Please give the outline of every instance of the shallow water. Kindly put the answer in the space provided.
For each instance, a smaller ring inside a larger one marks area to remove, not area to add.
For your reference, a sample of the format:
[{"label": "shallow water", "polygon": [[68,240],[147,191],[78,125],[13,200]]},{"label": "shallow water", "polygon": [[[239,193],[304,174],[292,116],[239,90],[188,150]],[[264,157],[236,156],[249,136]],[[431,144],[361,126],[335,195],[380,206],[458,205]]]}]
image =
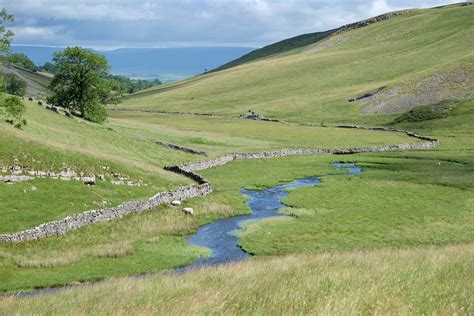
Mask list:
[{"label": "shallow water", "polygon": [[[214,265],[243,260],[250,256],[250,255],[237,246],[239,239],[235,233],[240,230],[242,223],[248,221],[257,221],[267,218],[281,216],[285,216],[277,211],[281,209],[287,207],[280,202],[289,195],[287,190],[298,188],[317,185],[321,181],[316,177],[311,177],[294,180],[292,183],[277,186],[264,190],[241,190],[242,194],[248,197],[247,203],[252,213],[247,215],[218,220],[202,227],[198,230],[196,234],[190,236],[186,239],[189,244],[209,248],[213,254],[209,257],[201,258],[189,265],[178,270],[178,272],[198,267]],[[347,169],[345,175],[358,174],[363,170],[354,164],[348,163],[339,163],[331,165],[336,169]]]}]

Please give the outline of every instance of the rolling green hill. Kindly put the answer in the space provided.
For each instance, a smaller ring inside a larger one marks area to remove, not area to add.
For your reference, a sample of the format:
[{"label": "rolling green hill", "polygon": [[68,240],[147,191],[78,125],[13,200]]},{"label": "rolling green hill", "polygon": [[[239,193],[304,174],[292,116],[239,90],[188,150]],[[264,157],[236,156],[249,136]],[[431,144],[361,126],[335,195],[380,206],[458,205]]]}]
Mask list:
[{"label": "rolling green hill", "polygon": [[369,19],[346,25],[340,27],[335,29],[322,32],[317,32],[300,35],[271,44],[259,49],[257,49],[237,59],[223,65],[212,71],[221,70],[237,66],[257,60],[279,54],[283,54],[292,50],[319,42],[334,34],[349,30],[361,28],[380,21],[388,19],[394,16],[400,15],[410,12],[405,10],[406,11],[398,11],[384,14]]},{"label": "rolling green hill", "polygon": [[338,29],[322,32],[318,32],[300,35],[292,38],[286,39],[276,43],[268,45],[262,48],[253,51],[237,59],[223,65],[211,71],[217,71],[237,66],[260,59],[265,58],[270,56],[287,52],[294,49],[316,43],[328,37],[332,34],[338,31]]},{"label": "rolling green hill", "polygon": [[[317,123],[354,121],[370,123],[388,122],[394,113],[401,113],[413,107],[452,98],[472,98],[474,44],[472,40],[474,5],[454,5],[441,8],[410,11],[367,26],[338,33],[312,45],[301,47],[290,52],[206,75],[178,83],[136,94],[123,102],[118,108],[142,109],[169,112],[175,111],[207,113],[236,116],[245,113],[249,109],[270,117],[292,121]],[[375,96],[354,102],[348,100],[379,90]]]}]

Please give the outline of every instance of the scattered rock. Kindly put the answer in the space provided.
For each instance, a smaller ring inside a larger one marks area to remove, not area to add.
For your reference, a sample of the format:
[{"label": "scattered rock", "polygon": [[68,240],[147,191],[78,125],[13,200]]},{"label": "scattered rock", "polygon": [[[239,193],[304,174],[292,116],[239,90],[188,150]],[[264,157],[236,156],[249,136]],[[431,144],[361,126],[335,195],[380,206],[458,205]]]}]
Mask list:
[{"label": "scattered rock", "polygon": [[41,177],[46,177],[47,175],[47,173],[43,171],[36,171],[36,176]]},{"label": "scattered rock", "polygon": [[14,166],[11,168],[11,172],[13,175],[17,175],[22,174],[22,168],[19,166]]},{"label": "scattered rock", "polygon": [[250,110],[249,109],[249,113],[244,114],[240,115],[240,118],[254,120],[266,121],[273,122],[281,122],[280,120],[267,118],[260,114],[258,114]]},{"label": "scattered rock", "polygon": [[181,205],[181,201],[177,200],[175,200],[171,202],[172,205],[177,206]]},{"label": "scattered rock", "polygon": [[33,178],[28,176],[22,175],[11,175],[9,176],[0,176],[0,180],[1,180],[4,182],[10,183],[26,181],[33,179]]},{"label": "scattered rock", "polygon": [[81,179],[84,184],[91,186],[91,185],[95,185],[96,184],[96,180],[94,175],[93,177],[82,177]]},{"label": "scattered rock", "polygon": [[254,112],[250,112],[245,114],[240,115],[240,118],[255,120],[262,120],[266,118],[263,115],[257,114]]},{"label": "scattered rock", "polygon": [[36,191],[37,189],[37,187],[36,186],[32,186],[31,189],[31,191]]}]

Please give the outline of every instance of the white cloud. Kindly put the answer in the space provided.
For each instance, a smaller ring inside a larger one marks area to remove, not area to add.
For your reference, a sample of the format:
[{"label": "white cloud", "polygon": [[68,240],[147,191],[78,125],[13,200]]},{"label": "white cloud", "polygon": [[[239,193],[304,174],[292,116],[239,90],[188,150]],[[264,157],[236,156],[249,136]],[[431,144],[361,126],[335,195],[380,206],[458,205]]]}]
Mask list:
[{"label": "white cloud", "polygon": [[215,45],[262,45],[300,34],[331,29],[349,23],[390,11],[414,7],[427,7],[456,2],[461,0],[81,0],[0,0],[0,7],[4,7],[16,16],[16,43],[24,44],[28,43],[35,44],[60,45],[85,44],[107,46],[150,46]]},{"label": "white cloud", "polygon": [[14,33],[16,37],[35,39],[49,40],[55,37],[56,36],[56,32],[54,28],[48,27],[33,27],[27,26],[23,27],[19,26],[21,27],[14,27],[10,28]]},{"label": "white cloud", "polygon": [[387,4],[386,0],[374,0],[372,4],[370,10],[370,14],[373,15],[377,15],[385,13],[393,10],[393,8]]}]

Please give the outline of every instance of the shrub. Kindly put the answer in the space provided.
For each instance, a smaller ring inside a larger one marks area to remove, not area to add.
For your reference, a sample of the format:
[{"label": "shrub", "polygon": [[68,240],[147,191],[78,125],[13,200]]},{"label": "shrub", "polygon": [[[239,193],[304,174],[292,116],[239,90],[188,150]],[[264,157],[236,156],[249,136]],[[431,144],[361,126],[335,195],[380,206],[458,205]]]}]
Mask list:
[{"label": "shrub", "polygon": [[16,75],[12,73],[8,74],[7,73],[4,77],[5,91],[10,94],[20,96],[24,96],[26,92],[27,84],[26,82]]},{"label": "shrub", "polygon": [[4,100],[2,105],[3,109],[3,113],[6,122],[12,125],[16,128],[21,129],[26,125],[27,121],[24,119],[22,117],[26,109],[25,106],[18,97],[9,97]]},{"label": "shrub", "polygon": [[446,100],[435,104],[417,107],[404,113],[394,120],[394,123],[409,122],[417,122],[444,118],[448,116],[451,110],[455,108],[458,102],[450,100]]},{"label": "shrub", "polygon": [[24,113],[26,109],[25,105],[21,102],[20,98],[16,97],[12,96],[14,97],[9,97],[5,99],[3,105],[4,111],[4,115],[7,122],[11,122],[12,124],[16,121],[21,121]]},{"label": "shrub", "polygon": [[6,56],[6,62],[13,65],[24,68],[31,71],[35,72],[39,69],[38,68],[30,58],[24,54],[21,54],[13,53]]},{"label": "shrub", "polygon": [[104,106],[102,104],[98,103],[90,103],[85,106],[83,110],[83,116],[86,120],[97,123],[100,123],[105,121],[107,117],[107,113]]}]

